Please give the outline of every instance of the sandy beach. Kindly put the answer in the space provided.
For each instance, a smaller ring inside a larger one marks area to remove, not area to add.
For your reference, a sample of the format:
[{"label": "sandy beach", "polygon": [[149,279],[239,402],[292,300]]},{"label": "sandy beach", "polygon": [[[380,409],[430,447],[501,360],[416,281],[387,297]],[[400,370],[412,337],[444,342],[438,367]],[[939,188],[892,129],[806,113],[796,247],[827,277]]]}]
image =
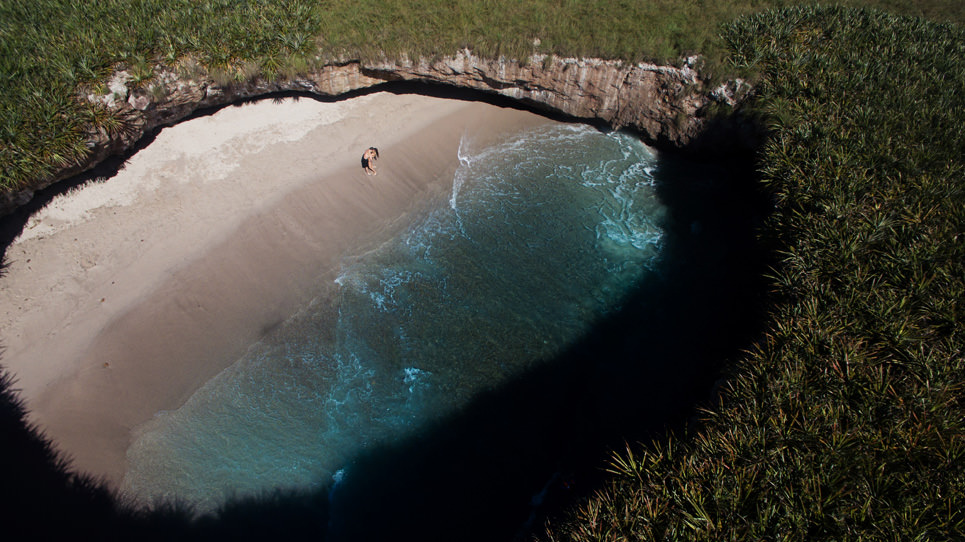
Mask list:
[{"label": "sandy beach", "polygon": [[[304,304],[316,284],[333,281],[343,257],[387,238],[430,198],[447,195],[458,163],[457,150],[464,135],[480,146],[508,132],[550,121],[536,114],[481,103],[380,93],[327,104],[306,98],[263,101],[229,108],[163,130],[150,145],[133,156],[115,177],[87,184],[58,197],[34,215],[6,252],[8,267],[0,278],[1,363],[14,377],[34,421],[72,460],[75,467],[119,485],[132,430],[159,412],[177,408],[208,380],[238,359],[248,348]],[[366,176],[359,163],[362,152],[371,145],[380,148],[377,176]]]}]

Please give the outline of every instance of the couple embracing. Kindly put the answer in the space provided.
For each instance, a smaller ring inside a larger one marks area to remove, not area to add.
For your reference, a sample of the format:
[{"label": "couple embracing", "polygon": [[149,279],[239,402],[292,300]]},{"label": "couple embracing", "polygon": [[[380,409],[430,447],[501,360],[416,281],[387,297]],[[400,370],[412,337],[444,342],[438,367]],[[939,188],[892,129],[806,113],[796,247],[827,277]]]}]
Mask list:
[{"label": "couple embracing", "polygon": [[367,175],[377,175],[373,161],[377,160],[379,156],[379,152],[377,148],[373,147],[369,147],[363,154],[361,160],[361,164],[363,169]]}]

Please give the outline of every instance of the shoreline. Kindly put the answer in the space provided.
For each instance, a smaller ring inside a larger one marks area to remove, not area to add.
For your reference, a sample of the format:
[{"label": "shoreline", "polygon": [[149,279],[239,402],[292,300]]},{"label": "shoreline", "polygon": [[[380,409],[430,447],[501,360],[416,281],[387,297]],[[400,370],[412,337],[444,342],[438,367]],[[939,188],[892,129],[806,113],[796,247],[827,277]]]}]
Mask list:
[{"label": "shoreline", "polygon": [[[76,467],[118,486],[123,478],[132,431],[159,411],[178,408],[204,383],[240,358],[247,348],[295,312],[316,283],[334,280],[342,256],[388,237],[422,201],[450,190],[461,137],[468,132],[479,145],[505,131],[551,122],[538,114],[480,103],[382,93],[331,103],[304,100],[263,101],[231,108],[166,129],[110,180],[85,185],[55,199],[33,216],[7,251],[9,265],[0,281],[4,351],[0,363],[14,377],[34,421]],[[358,161],[366,147],[379,146],[378,176],[365,176]]]}]

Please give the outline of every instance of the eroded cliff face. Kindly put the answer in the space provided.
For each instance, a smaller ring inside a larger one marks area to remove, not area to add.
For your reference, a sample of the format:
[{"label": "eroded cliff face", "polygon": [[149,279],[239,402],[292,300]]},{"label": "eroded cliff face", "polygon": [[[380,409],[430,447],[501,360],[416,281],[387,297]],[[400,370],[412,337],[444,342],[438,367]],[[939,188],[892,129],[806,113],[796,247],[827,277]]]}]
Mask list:
[{"label": "eroded cliff face", "polygon": [[650,140],[680,145],[687,144],[699,128],[694,122],[691,127],[676,120],[694,117],[696,112],[707,103],[708,97],[701,94],[702,86],[696,71],[689,65],[679,68],[642,64],[626,65],[615,61],[546,57],[538,55],[525,64],[502,60],[485,59],[464,53],[435,62],[371,65],[362,70],[377,77],[432,82],[497,93],[549,111],[560,112],[580,119],[599,119],[615,127],[633,127]]},{"label": "eroded cliff face", "polygon": [[[355,62],[324,66],[304,76],[268,81],[263,79],[220,85],[205,76],[179,76],[173,71],[161,69],[149,84],[135,87],[126,71],[117,72],[109,83],[107,94],[86,96],[90,101],[102,101],[122,123],[110,131],[102,127],[89,131],[87,145],[90,152],[83,162],[59,171],[28,189],[0,196],[0,216],[29,201],[35,191],[92,168],[110,156],[120,154],[132,148],[145,134],[158,127],[174,124],[201,109],[225,105],[278,92],[294,91],[331,97],[393,81],[408,81],[438,84],[502,95],[548,112],[561,113],[579,119],[603,121],[613,127],[636,130],[647,143],[665,147],[704,149],[725,141],[729,146],[749,147],[755,144],[753,134],[742,128],[736,119],[723,129],[711,125],[723,121],[719,117],[712,120],[705,112],[713,102],[736,106],[748,95],[749,88],[738,79],[712,89],[702,81],[691,60],[681,68],[648,64],[627,64],[615,61],[535,56],[525,63],[507,59],[486,59],[464,51],[453,56],[430,60],[367,63]],[[732,131],[737,137],[719,135]]]}]

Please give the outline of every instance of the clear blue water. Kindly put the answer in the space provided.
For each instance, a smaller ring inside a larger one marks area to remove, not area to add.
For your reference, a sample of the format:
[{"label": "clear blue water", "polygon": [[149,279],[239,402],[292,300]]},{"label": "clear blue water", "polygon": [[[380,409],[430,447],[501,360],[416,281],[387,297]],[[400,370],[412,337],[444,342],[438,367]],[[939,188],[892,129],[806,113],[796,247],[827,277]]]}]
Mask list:
[{"label": "clear blue water", "polygon": [[206,384],[179,410],[160,413],[141,429],[128,454],[127,490],[145,500],[176,497],[203,510],[215,507],[227,497],[262,493],[275,487],[324,488],[350,473],[351,458],[375,446],[417,433],[426,424],[456,412],[476,396],[553,357],[582,336],[596,320],[620,307],[621,300],[653,263],[660,247],[662,210],[653,189],[654,154],[633,137],[617,133],[603,133],[583,125],[553,124],[520,133],[488,148],[475,148],[468,135],[461,143],[451,193],[413,221],[408,229],[366,254],[346,254],[336,284],[320,285],[327,293],[312,300],[241,359]]}]

